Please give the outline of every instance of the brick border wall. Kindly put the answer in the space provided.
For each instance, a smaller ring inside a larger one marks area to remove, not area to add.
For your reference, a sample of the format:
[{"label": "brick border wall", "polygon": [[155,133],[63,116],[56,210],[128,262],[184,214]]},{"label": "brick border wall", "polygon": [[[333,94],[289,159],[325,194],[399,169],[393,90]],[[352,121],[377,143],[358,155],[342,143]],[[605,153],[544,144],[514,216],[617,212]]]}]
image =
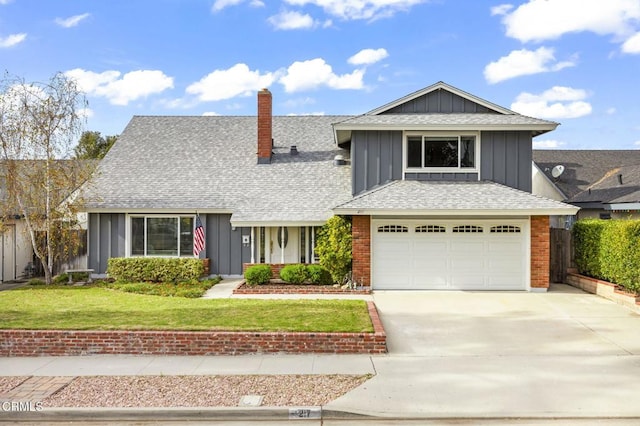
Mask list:
[{"label": "brick border wall", "polygon": [[576,272],[568,271],[566,280],[567,284],[593,294],[595,294],[624,306],[640,314],[640,296],[627,293],[619,289],[617,285],[609,282],[582,275]]},{"label": "brick border wall", "polygon": [[549,216],[531,216],[531,246],[530,250],[531,264],[531,288],[538,288],[549,289],[550,261],[550,239]]},{"label": "brick border wall", "polygon": [[101,354],[164,355],[236,355],[256,353],[288,353],[293,354],[312,353],[363,354],[386,354],[386,336],[374,303],[368,301],[368,309],[374,328],[374,333],[330,333],[278,332],[168,331],[86,331],[64,330],[0,330],[0,356],[71,356]]},{"label": "brick border wall", "polygon": [[371,216],[359,216],[357,215],[352,217],[352,269],[354,279],[360,284],[367,286],[371,285]]}]

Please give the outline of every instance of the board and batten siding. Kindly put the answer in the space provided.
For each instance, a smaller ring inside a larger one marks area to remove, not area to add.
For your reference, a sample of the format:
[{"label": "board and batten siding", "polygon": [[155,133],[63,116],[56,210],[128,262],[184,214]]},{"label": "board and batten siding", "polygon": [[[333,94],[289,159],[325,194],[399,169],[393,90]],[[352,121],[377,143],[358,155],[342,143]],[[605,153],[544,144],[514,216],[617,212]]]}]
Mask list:
[{"label": "board and batten siding", "polygon": [[457,95],[446,90],[439,89],[421,96],[390,109],[381,114],[390,114],[431,113],[497,113],[484,106]]},{"label": "board and batten siding", "polygon": [[[231,214],[200,214],[205,230],[206,245],[205,254],[200,256],[210,258],[210,274],[219,275],[242,275],[242,263],[250,263],[250,245],[242,245],[242,235],[250,235],[250,228],[239,228],[233,229],[230,223]],[[112,257],[123,257],[127,255],[125,250],[126,228],[126,217],[124,213],[113,214],[101,213],[90,213],[88,229],[88,267],[94,270],[96,274],[106,274],[108,259]]]},{"label": "board and batten siding", "polygon": [[527,192],[531,192],[532,188],[532,138],[531,133],[526,131],[512,132],[488,131],[481,133],[481,179],[495,182]]},{"label": "board and batten siding", "polygon": [[352,191],[354,195],[395,180],[402,180],[402,131],[354,131],[352,135]]}]

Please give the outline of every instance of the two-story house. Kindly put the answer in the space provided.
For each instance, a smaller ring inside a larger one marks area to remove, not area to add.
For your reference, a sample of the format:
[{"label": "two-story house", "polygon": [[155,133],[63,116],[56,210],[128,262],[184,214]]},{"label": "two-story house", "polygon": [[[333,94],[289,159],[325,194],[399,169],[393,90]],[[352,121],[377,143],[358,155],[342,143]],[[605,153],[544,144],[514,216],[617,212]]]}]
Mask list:
[{"label": "two-story house", "polygon": [[89,191],[89,267],[103,274],[110,256],[192,256],[195,216],[200,215],[206,231],[206,250],[199,256],[209,259],[211,274],[240,275],[246,263],[315,263],[314,245],[318,229],[334,214],[352,218],[354,278],[374,289],[546,290],[549,282],[549,216],[575,214],[578,208],[532,194],[532,137],[554,130],[558,123],[523,116],[440,82],[359,116],[273,116],[271,93],[265,89],[258,93],[258,117],[209,116],[197,117],[135,116],[101,164]]}]

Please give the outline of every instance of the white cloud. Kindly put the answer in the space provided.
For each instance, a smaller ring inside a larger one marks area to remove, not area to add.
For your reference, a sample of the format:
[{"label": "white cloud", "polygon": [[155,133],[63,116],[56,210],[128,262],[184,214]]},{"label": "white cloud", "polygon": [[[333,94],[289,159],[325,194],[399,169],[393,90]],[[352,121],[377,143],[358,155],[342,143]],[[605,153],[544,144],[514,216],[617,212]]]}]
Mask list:
[{"label": "white cloud", "polygon": [[539,95],[524,92],[519,95],[511,105],[511,109],[524,115],[546,119],[557,119],[576,118],[588,115],[592,112],[592,105],[584,100],[589,96],[585,90],[559,86],[555,86]]},{"label": "white cloud", "polygon": [[351,74],[338,75],[333,72],[332,67],[321,58],[317,58],[311,60],[296,62],[289,66],[285,75],[280,78],[279,82],[284,85],[286,92],[291,93],[305,90],[309,90],[324,86],[334,89],[362,89],[364,86],[363,82],[364,70],[358,69],[354,70]]},{"label": "white cloud", "polygon": [[215,112],[205,112],[201,115],[204,116],[220,116],[220,114]]},{"label": "white cloud", "polygon": [[565,143],[560,141],[554,140],[533,140],[533,149],[553,149],[558,148],[564,145],[565,145]]},{"label": "white cloud", "polygon": [[506,28],[506,35],[524,42],[539,41],[556,39],[568,33],[591,32],[601,35],[608,35],[623,36],[631,31],[634,25],[640,17],[640,2],[635,0],[530,0],[504,16],[502,20]]},{"label": "white cloud", "polygon": [[558,71],[564,68],[570,67],[575,65],[575,61],[569,61],[557,62],[554,55],[554,49],[545,47],[541,47],[534,51],[524,49],[511,51],[508,55],[501,58],[497,61],[489,63],[484,70],[484,74],[485,78],[489,83],[494,84],[515,77],[546,72]]},{"label": "white cloud", "polygon": [[513,9],[514,6],[511,4],[500,4],[502,5],[495,6],[490,9],[491,13],[492,16],[501,15],[506,15],[509,11]]},{"label": "white cloud", "polygon": [[611,107],[607,109],[606,112],[607,115],[614,115],[617,111],[618,110],[614,107]]},{"label": "white cloud", "polygon": [[[212,6],[212,10],[214,13],[222,10],[225,8],[238,5],[242,3],[246,2],[246,0],[216,0]],[[261,0],[249,0],[249,5],[253,7],[264,7],[265,3]]]},{"label": "white cloud", "polygon": [[364,49],[352,56],[348,59],[348,63],[355,65],[368,65],[373,64],[389,56],[387,51],[383,47],[378,49]]},{"label": "white cloud", "polygon": [[78,115],[81,117],[86,118],[90,118],[94,116],[95,114],[93,110],[89,108],[83,108],[78,111]]},{"label": "white cloud", "polygon": [[72,16],[68,18],[62,19],[64,18],[57,18],[55,19],[55,23],[64,28],[69,28],[77,26],[81,21],[89,17],[91,15],[88,13]]},{"label": "white cloud", "polygon": [[359,19],[372,20],[393,16],[396,12],[408,11],[412,7],[419,4],[425,3],[429,0],[285,0],[286,3],[296,6],[304,6],[308,4],[314,5],[320,7],[328,14],[346,20],[361,20]]},{"label": "white cloud", "polygon": [[27,35],[26,33],[20,33],[18,34],[13,34],[6,37],[0,37],[0,48],[5,48],[12,47],[22,42],[26,39]]},{"label": "white cloud", "polygon": [[628,38],[622,45],[622,50],[624,53],[635,54],[640,54],[640,32],[639,32]]},{"label": "white cloud", "polygon": [[12,2],[12,0],[0,0],[0,5],[6,5]]},{"label": "white cloud", "polygon": [[267,19],[269,23],[279,30],[311,29],[317,25],[316,21],[308,14],[304,14],[294,11],[284,11]]},{"label": "white cloud", "polygon": [[160,93],[169,88],[173,88],[173,78],[165,75],[162,71],[154,70],[140,70],[129,72],[121,76],[121,72],[112,70],[99,73],[78,69],[73,69],[65,73],[67,76],[76,80],[80,90],[90,95],[104,97],[108,99],[112,105],[126,105],[130,102],[153,94]]},{"label": "white cloud", "polygon": [[290,113],[286,115],[288,116],[322,116],[326,115],[325,112],[319,111],[320,112],[302,113],[299,114],[295,113]]},{"label": "white cloud", "polygon": [[202,101],[217,101],[232,98],[238,96],[248,96],[262,88],[268,87],[277,79],[277,74],[269,72],[262,75],[259,70],[251,71],[247,65],[242,63],[239,63],[226,70],[216,70],[204,77],[199,81],[191,84],[186,88],[187,93],[195,95]]},{"label": "white cloud", "polygon": [[640,140],[639,140],[635,142],[634,141],[634,145],[639,146],[640,148]]}]

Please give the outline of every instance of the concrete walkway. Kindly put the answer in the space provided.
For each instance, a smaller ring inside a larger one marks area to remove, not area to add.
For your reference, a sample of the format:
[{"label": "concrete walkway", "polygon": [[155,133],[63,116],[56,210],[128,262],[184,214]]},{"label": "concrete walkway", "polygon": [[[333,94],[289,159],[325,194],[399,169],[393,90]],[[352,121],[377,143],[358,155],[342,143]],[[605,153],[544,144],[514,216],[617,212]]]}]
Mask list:
[{"label": "concrete walkway", "polygon": [[640,316],[609,301],[565,285],[553,285],[548,293],[497,292],[377,292],[373,295],[388,336],[389,354],[378,356],[338,355],[272,355],[185,357],[100,356],[80,357],[0,358],[0,375],[54,376],[176,374],[376,374],[372,379],[322,408],[323,413],[354,413],[391,418],[441,419],[446,418],[498,419],[611,418],[640,422],[640,407],[637,403],[640,388]]}]

